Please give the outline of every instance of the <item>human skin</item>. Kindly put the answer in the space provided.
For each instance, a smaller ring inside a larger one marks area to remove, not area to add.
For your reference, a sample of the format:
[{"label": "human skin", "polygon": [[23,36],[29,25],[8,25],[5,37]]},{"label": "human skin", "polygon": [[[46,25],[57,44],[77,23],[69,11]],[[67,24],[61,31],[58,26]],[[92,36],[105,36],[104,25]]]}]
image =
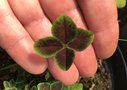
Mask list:
[{"label": "human skin", "polygon": [[[0,46],[7,51],[7,52],[15,61],[17,63],[24,68],[24,69],[33,74],[38,74],[42,73],[48,68],[49,70],[55,78],[61,81],[66,85],[70,85],[74,83],[78,80],[79,74],[83,77],[90,77],[94,75],[97,69],[97,63],[96,58],[106,59],[107,58],[111,56],[114,52],[116,48],[118,40],[118,36],[119,32],[117,17],[117,10],[115,0],[61,0],[8,0],[0,0]],[[88,48],[81,52],[76,52],[75,60],[73,64],[69,70],[68,71],[64,71],[62,70],[55,64],[53,59],[47,60],[41,57],[37,54],[35,52],[33,48],[33,45],[35,41],[41,38],[51,35],[51,28],[52,24],[56,19],[59,15],[67,15],[72,18],[75,23],[76,23],[77,27],[88,29],[94,32],[95,38],[92,45],[91,44]]]}]

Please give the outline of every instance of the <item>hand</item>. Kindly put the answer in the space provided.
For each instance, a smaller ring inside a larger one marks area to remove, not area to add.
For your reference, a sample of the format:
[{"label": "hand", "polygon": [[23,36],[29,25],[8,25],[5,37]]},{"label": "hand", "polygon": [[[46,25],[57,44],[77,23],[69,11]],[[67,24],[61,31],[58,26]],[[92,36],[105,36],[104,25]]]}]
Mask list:
[{"label": "hand", "polygon": [[[76,0],[41,0],[0,0],[0,46],[5,49],[12,58],[21,66],[29,72],[34,74],[38,74],[43,72],[48,68],[49,70],[55,78],[63,82],[64,84],[69,85],[74,83],[78,80],[79,74],[84,77],[89,77],[94,75],[97,69],[97,64],[96,57],[103,59],[110,57],[112,55],[116,48],[118,39],[118,32],[117,12],[115,0]],[[63,71],[56,65],[55,64],[53,60],[49,60],[47,61],[43,58],[36,54],[33,48],[34,41],[44,37],[49,36],[51,32],[51,28],[52,24],[59,15],[67,15],[71,17],[77,25],[77,26],[82,28],[87,29],[87,28],[93,31],[95,35],[95,39],[94,40],[93,45],[91,45],[85,50],[81,52],[76,52],[76,55],[74,63],[68,71]]]}]

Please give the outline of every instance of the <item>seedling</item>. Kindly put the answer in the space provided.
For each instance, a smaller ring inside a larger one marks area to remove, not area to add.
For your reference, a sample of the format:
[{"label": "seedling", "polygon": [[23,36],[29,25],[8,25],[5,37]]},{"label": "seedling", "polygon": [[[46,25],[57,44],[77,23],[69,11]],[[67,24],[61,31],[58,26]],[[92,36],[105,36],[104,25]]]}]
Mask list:
[{"label": "seedling", "polygon": [[43,38],[35,42],[34,47],[35,51],[42,56],[42,57],[47,58],[53,57],[54,58],[57,65],[63,70],[68,70],[72,64],[74,60],[75,54],[74,52],[77,51],[81,51],[87,48],[92,42],[94,38],[94,34],[91,31],[82,29],[81,28],[77,28],[74,22],[67,16],[60,16],[54,23],[51,30],[52,34],[53,35],[45,38]]}]

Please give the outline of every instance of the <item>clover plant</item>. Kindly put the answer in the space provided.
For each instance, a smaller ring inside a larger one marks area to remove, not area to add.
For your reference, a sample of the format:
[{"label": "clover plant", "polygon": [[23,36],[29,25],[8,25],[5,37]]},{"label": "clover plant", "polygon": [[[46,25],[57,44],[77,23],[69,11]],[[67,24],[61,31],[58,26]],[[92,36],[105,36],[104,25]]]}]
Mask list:
[{"label": "clover plant", "polygon": [[36,85],[31,86],[28,84],[24,85],[26,86],[24,87],[21,82],[20,87],[16,85],[18,84],[15,83],[18,83],[13,80],[10,81],[5,81],[3,82],[4,86],[4,90],[83,90],[83,84],[81,83],[76,83],[72,85],[68,86],[66,86],[62,83],[58,81],[52,82],[53,83],[45,82],[41,82]]},{"label": "clover plant", "polygon": [[11,81],[4,81],[3,84],[5,88],[5,90],[17,90],[16,85],[14,80],[9,80]]},{"label": "clover plant", "polygon": [[52,32],[52,36],[46,37],[39,40],[35,42],[34,47],[35,51],[42,56],[42,57],[47,58],[53,57],[54,58],[57,65],[63,70],[68,70],[72,64],[74,60],[75,55],[75,51],[81,51],[88,47],[92,42],[94,37],[94,35],[91,31],[82,29],[83,28],[77,28],[74,22],[67,16],[61,16],[53,23],[51,31]]}]

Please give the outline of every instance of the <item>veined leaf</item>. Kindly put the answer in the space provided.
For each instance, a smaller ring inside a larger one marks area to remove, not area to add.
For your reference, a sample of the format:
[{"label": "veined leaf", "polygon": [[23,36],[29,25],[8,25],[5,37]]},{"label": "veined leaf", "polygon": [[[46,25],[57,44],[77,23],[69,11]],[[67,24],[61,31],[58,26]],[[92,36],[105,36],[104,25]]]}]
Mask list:
[{"label": "veined leaf", "polygon": [[79,28],[77,29],[78,33],[76,37],[73,41],[68,44],[68,46],[78,51],[81,51],[88,47],[92,42],[94,38],[94,35],[91,31],[85,30]]},{"label": "veined leaf", "polygon": [[45,58],[47,58],[52,57],[55,53],[56,55],[56,52],[60,50],[62,47],[62,45],[56,38],[52,37],[47,37],[42,39],[41,39],[37,41],[34,45],[35,50],[41,55]]},{"label": "veined leaf", "polygon": [[75,38],[77,30],[76,32],[76,26],[74,22],[67,16],[60,16],[54,23],[52,27],[52,32],[53,36],[57,37],[59,39],[65,44],[67,44],[67,43]]},{"label": "veined leaf", "polygon": [[73,62],[75,55],[74,56],[74,51],[72,49],[68,48],[65,48],[63,49],[56,54],[55,59],[55,60],[57,64],[61,69],[65,70],[65,71],[69,69]]},{"label": "veined leaf", "polygon": [[90,31],[81,29],[76,27],[75,23],[72,20],[72,19],[67,16],[60,16],[54,23],[52,27],[52,32],[53,36],[51,37],[47,37],[39,40],[35,42],[34,47],[37,52],[45,58],[48,58],[54,56],[56,62],[59,67],[64,70],[68,70],[71,66],[73,62],[75,56],[74,54],[74,50],[79,51],[81,51],[88,47],[92,42],[94,38],[94,34]]}]

